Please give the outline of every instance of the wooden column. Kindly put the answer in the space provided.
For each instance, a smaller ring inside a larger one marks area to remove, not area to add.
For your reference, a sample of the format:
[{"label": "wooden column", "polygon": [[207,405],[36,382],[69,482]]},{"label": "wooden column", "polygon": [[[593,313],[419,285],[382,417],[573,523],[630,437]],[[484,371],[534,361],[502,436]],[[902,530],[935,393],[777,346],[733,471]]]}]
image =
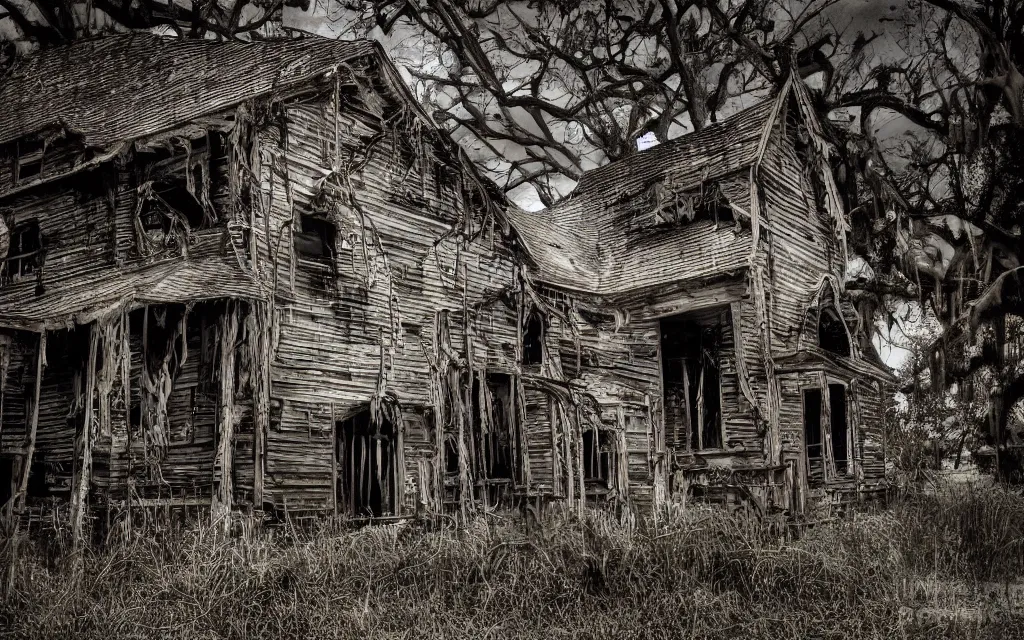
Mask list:
[{"label": "wooden column", "polygon": [[90,327],[89,352],[86,364],[86,374],[84,396],[84,421],[80,441],[80,455],[71,503],[72,535],[75,548],[79,546],[82,540],[84,516],[87,505],[89,487],[91,482],[92,455],[94,424],[94,399],[96,383],[96,365],[100,333],[98,325],[94,322]]},{"label": "wooden column", "polygon": [[40,332],[37,350],[37,362],[31,411],[28,420],[27,438],[25,444],[20,471],[20,475],[16,494],[17,498],[16,504],[19,512],[24,510],[27,496],[27,491],[36,442],[38,423],[41,388],[41,380],[44,372],[47,335],[45,330]]},{"label": "wooden column", "polygon": [[220,322],[220,364],[219,377],[220,383],[219,396],[218,439],[215,473],[219,472],[219,476],[215,478],[211,507],[211,516],[214,521],[224,518],[230,513],[233,503],[233,491],[232,472],[233,468],[235,371],[235,344],[238,333],[238,323],[237,308],[235,302],[228,302]]}]

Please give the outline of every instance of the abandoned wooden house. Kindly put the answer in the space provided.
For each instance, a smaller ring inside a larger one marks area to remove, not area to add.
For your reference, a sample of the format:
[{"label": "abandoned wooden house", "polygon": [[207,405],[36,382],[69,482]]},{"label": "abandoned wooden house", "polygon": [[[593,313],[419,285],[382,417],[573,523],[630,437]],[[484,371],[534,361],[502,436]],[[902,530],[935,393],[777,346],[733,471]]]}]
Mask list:
[{"label": "abandoned wooden house", "polygon": [[[525,327],[542,336],[543,350],[535,356],[545,376],[566,381],[595,399],[600,412],[593,435],[581,440],[581,491],[611,490],[634,501],[655,502],[699,497],[727,503],[743,502],[763,512],[784,510],[794,515],[885,492],[883,394],[894,378],[873,349],[871,331],[843,290],[846,228],[817,121],[802,83],[790,83],[777,96],[717,124],[585,174],[571,195],[550,209],[533,213],[510,208],[508,214],[536,268],[524,284],[538,319]],[[577,453],[567,448],[545,459],[548,468]],[[572,469],[565,484],[551,488],[556,494],[572,496]],[[610,476],[601,453],[611,451]],[[565,421],[556,405],[551,422]]]},{"label": "abandoned wooden house", "polygon": [[879,406],[886,374],[842,288],[845,234],[807,100],[797,85],[723,123],[589,173],[567,199],[549,211],[528,213],[510,206],[420,109],[378,44],[314,39],[251,43],[172,40],[138,33],[85,41],[35,54],[13,70],[0,91],[8,116],[0,122],[0,328],[0,501],[17,513],[35,505],[68,504],[78,534],[88,506],[208,505],[216,516],[233,509],[266,509],[376,517],[506,505],[523,498],[645,506],[702,495],[800,512],[816,496],[861,496],[884,487]]}]

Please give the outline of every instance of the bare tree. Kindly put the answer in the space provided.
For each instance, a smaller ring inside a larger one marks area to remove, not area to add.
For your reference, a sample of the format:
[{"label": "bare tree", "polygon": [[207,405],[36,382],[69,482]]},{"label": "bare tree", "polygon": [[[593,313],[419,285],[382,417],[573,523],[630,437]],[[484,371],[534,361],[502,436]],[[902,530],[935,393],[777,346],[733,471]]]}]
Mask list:
[{"label": "bare tree", "polygon": [[[356,2],[386,34],[406,29],[425,37],[419,63],[406,61],[423,97],[435,113],[499,180],[507,192],[531,184],[544,204],[551,204],[588,169],[636,152],[636,138],[651,133],[659,142],[715,121],[735,96],[751,96],[770,87],[762,70],[770,64],[754,51],[787,49],[801,23],[829,5],[831,0],[815,0],[801,5],[786,29],[775,26],[780,6],[771,0],[727,1],[714,5],[688,0],[586,0],[582,2],[470,0],[387,0],[368,5]],[[728,13],[728,29],[716,27],[712,11]]]},{"label": "bare tree", "polygon": [[210,35],[229,39],[257,35],[268,23],[279,20],[284,7],[308,8],[311,0],[0,0],[0,20],[10,20],[24,39],[45,46],[65,43],[98,30],[141,30],[162,27],[169,28],[182,37],[206,37]]}]

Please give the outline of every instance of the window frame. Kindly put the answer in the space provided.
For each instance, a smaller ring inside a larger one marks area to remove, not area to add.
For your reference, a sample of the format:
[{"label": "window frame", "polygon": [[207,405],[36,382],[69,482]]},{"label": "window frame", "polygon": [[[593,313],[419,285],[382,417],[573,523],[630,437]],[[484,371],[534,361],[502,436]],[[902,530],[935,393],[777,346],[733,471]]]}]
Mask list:
[{"label": "window frame", "polygon": [[[801,446],[804,470],[810,480],[810,459],[808,455],[805,426],[807,409],[805,395],[806,391],[817,391],[822,396],[820,418],[822,457],[824,464],[823,479],[826,484],[831,480],[856,478],[857,459],[855,447],[857,440],[856,433],[858,425],[854,419],[851,391],[853,387],[850,382],[837,376],[824,374],[818,384],[804,384],[798,386],[801,405]],[[846,447],[847,453],[845,469],[842,473],[837,470],[833,440],[832,412],[830,390],[831,386],[840,386],[844,388],[846,426]],[[827,424],[823,421],[826,408],[829,419]]]},{"label": "window frame", "polygon": [[[42,266],[40,260],[43,250],[43,234],[38,218],[30,218],[10,225],[10,241],[7,255],[3,260],[5,266],[3,279],[7,282],[16,282],[35,275]],[[34,248],[26,252],[22,248],[24,244],[23,240],[24,234],[34,231]],[[30,270],[26,272],[24,267],[30,263]],[[12,256],[14,250],[18,252]],[[17,270],[15,274],[15,265]]]},{"label": "window frame", "polygon": [[[45,158],[47,146],[45,139],[38,141],[38,149],[33,141],[31,150],[23,151],[23,147],[28,141],[24,139],[19,139],[16,144],[15,151],[13,171],[13,181],[15,185],[23,185],[42,177],[45,169]],[[22,169],[27,165],[34,165],[38,163],[38,170],[26,178],[22,176]]]}]

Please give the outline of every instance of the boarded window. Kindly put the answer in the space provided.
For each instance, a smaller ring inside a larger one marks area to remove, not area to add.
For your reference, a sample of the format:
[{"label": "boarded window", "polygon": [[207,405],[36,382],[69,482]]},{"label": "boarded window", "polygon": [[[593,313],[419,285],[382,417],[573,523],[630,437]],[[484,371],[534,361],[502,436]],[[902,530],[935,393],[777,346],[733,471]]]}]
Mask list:
[{"label": "boarded window", "polygon": [[11,235],[11,242],[8,253],[6,273],[9,279],[16,280],[24,276],[33,274],[38,269],[41,247],[41,235],[38,220],[30,220],[16,225]]},{"label": "boarded window", "polygon": [[369,411],[363,411],[355,416],[340,423],[336,431],[335,454],[338,458],[339,482],[336,488],[338,505],[346,505],[349,515],[356,517],[378,517],[395,513],[397,479],[395,427],[387,422],[377,426],[372,424]]},{"label": "boarded window", "polygon": [[680,315],[661,321],[662,356],[665,412],[666,444],[673,449],[707,450],[723,447],[721,379],[722,339],[732,323],[726,310],[716,312]]},{"label": "boarded window", "polygon": [[544,323],[541,315],[538,311],[533,310],[528,317],[523,335],[523,365],[538,365],[542,363],[543,359]]},{"label": "boarded window", "polygon": [[838,355],[850,357],[850,344],[844,323],[833,308],[826,308],[821,310],[819,320],[818,332],[819,346],[825,350]]}]

